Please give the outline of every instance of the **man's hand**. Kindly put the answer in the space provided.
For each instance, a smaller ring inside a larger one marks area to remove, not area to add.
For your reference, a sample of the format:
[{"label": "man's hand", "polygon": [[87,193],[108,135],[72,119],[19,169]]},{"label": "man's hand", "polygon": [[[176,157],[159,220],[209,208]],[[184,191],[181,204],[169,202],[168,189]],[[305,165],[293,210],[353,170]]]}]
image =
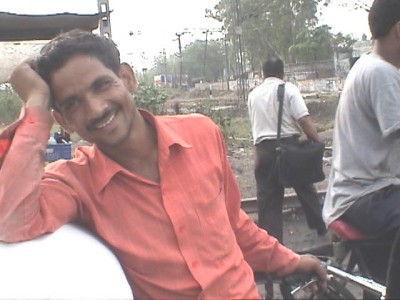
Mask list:
[{"label": "man's hand", "polygon": [[314,291],[312,292],[317,292],[322,289],[326,289],[327,285],[328,285],[329,277],[326,270],[322,265],[320,260],[314,256],[310,255],[300,255],[300,261],[297,267],[294,271],[294,273],[308,273],[316,275],[318,278],[318,285],[316,285],[309,287]]},{"label": "man's hand", "polygon": [[11,85],[13,89],[20,97],[25,104],[26,107],[37,106],[42,107],[46,109],[50,109],[51,102],[50,89],[46,83],[35,70],[35,64],[33,59],[28,59],[16,66],[10,75],[8,81]]}]

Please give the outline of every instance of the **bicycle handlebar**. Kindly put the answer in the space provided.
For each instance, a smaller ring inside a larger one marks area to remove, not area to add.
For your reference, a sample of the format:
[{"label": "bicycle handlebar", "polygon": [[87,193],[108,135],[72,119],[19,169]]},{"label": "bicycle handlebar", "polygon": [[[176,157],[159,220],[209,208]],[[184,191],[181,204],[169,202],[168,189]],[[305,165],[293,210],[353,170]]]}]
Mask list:
[{"label": "bicycle handlebar", "polygon": [[363,286],[373,292],[375,292],[381,294],[381,296],[385,297],[386,295],[386,288],[385,286],[378,283],[371,279],[363,278],[365,277],[358,276],[342,271],[342,270],[332,266],[328,265],[327,264],[327,269],[328,273],[331,273],[338,277],[349,281],[357,284]]}]

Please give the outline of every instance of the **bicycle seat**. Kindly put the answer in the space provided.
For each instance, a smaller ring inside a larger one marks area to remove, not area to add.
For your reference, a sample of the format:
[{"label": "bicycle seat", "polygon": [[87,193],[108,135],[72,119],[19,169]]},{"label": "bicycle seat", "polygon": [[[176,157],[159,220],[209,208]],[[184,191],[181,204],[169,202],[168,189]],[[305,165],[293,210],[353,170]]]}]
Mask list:
[{"label": "bicycle seat", "polygon": [[358,230],[348,223],[340,219],[333,221],[328,227],[328,229],[335,235],[340,238],[344,240],[362,240],[371,239],[372,237],[365,234]]}]

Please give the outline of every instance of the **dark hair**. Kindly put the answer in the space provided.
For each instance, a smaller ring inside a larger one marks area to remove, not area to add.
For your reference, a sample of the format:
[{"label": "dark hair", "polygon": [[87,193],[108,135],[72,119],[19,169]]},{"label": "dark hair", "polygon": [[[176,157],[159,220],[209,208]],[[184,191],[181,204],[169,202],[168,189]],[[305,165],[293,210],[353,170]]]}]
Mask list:
[{"label": "dark hair", "polygon": [[370,31],[373,39],[378,39],[387,35],[392,27],[400,20],[400,0],[374,0],[369,12],[368,18]]},{"label": "dark hair", "polygon": [[273,55],[274,56],[271,56],[264,62],[263,67],[263,72],[264,78],[271,77],[275,77],[282,78],[284,74],[284,64],[282,60],[278,57]]},{"label": "dark hair", "polygon": [[60,68],[73,56],[77,54],[83,54],[97,58],[104,66],[110,69],[115,73],[118,74],[120,66],[120,54],[115,43],[105,37],[100,36],[84,30],[75,29],[58,35],[49,42],[42,48],[39,56],[37,59],[37,66],[38,72],[47,83],[50,83],[50,77],[53,72]]}]

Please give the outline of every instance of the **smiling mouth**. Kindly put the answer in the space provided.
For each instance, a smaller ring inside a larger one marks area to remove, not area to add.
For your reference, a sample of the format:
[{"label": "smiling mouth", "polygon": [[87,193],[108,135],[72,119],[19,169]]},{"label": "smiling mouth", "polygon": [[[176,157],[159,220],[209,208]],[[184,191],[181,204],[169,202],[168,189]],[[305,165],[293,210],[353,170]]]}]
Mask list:
[{"label": "smiling mouth", "polygon": [[115,111],[105,122],[101,123],[96,126],[97,129],[102,129],[109,125],[115,118],[116,114]]}]

